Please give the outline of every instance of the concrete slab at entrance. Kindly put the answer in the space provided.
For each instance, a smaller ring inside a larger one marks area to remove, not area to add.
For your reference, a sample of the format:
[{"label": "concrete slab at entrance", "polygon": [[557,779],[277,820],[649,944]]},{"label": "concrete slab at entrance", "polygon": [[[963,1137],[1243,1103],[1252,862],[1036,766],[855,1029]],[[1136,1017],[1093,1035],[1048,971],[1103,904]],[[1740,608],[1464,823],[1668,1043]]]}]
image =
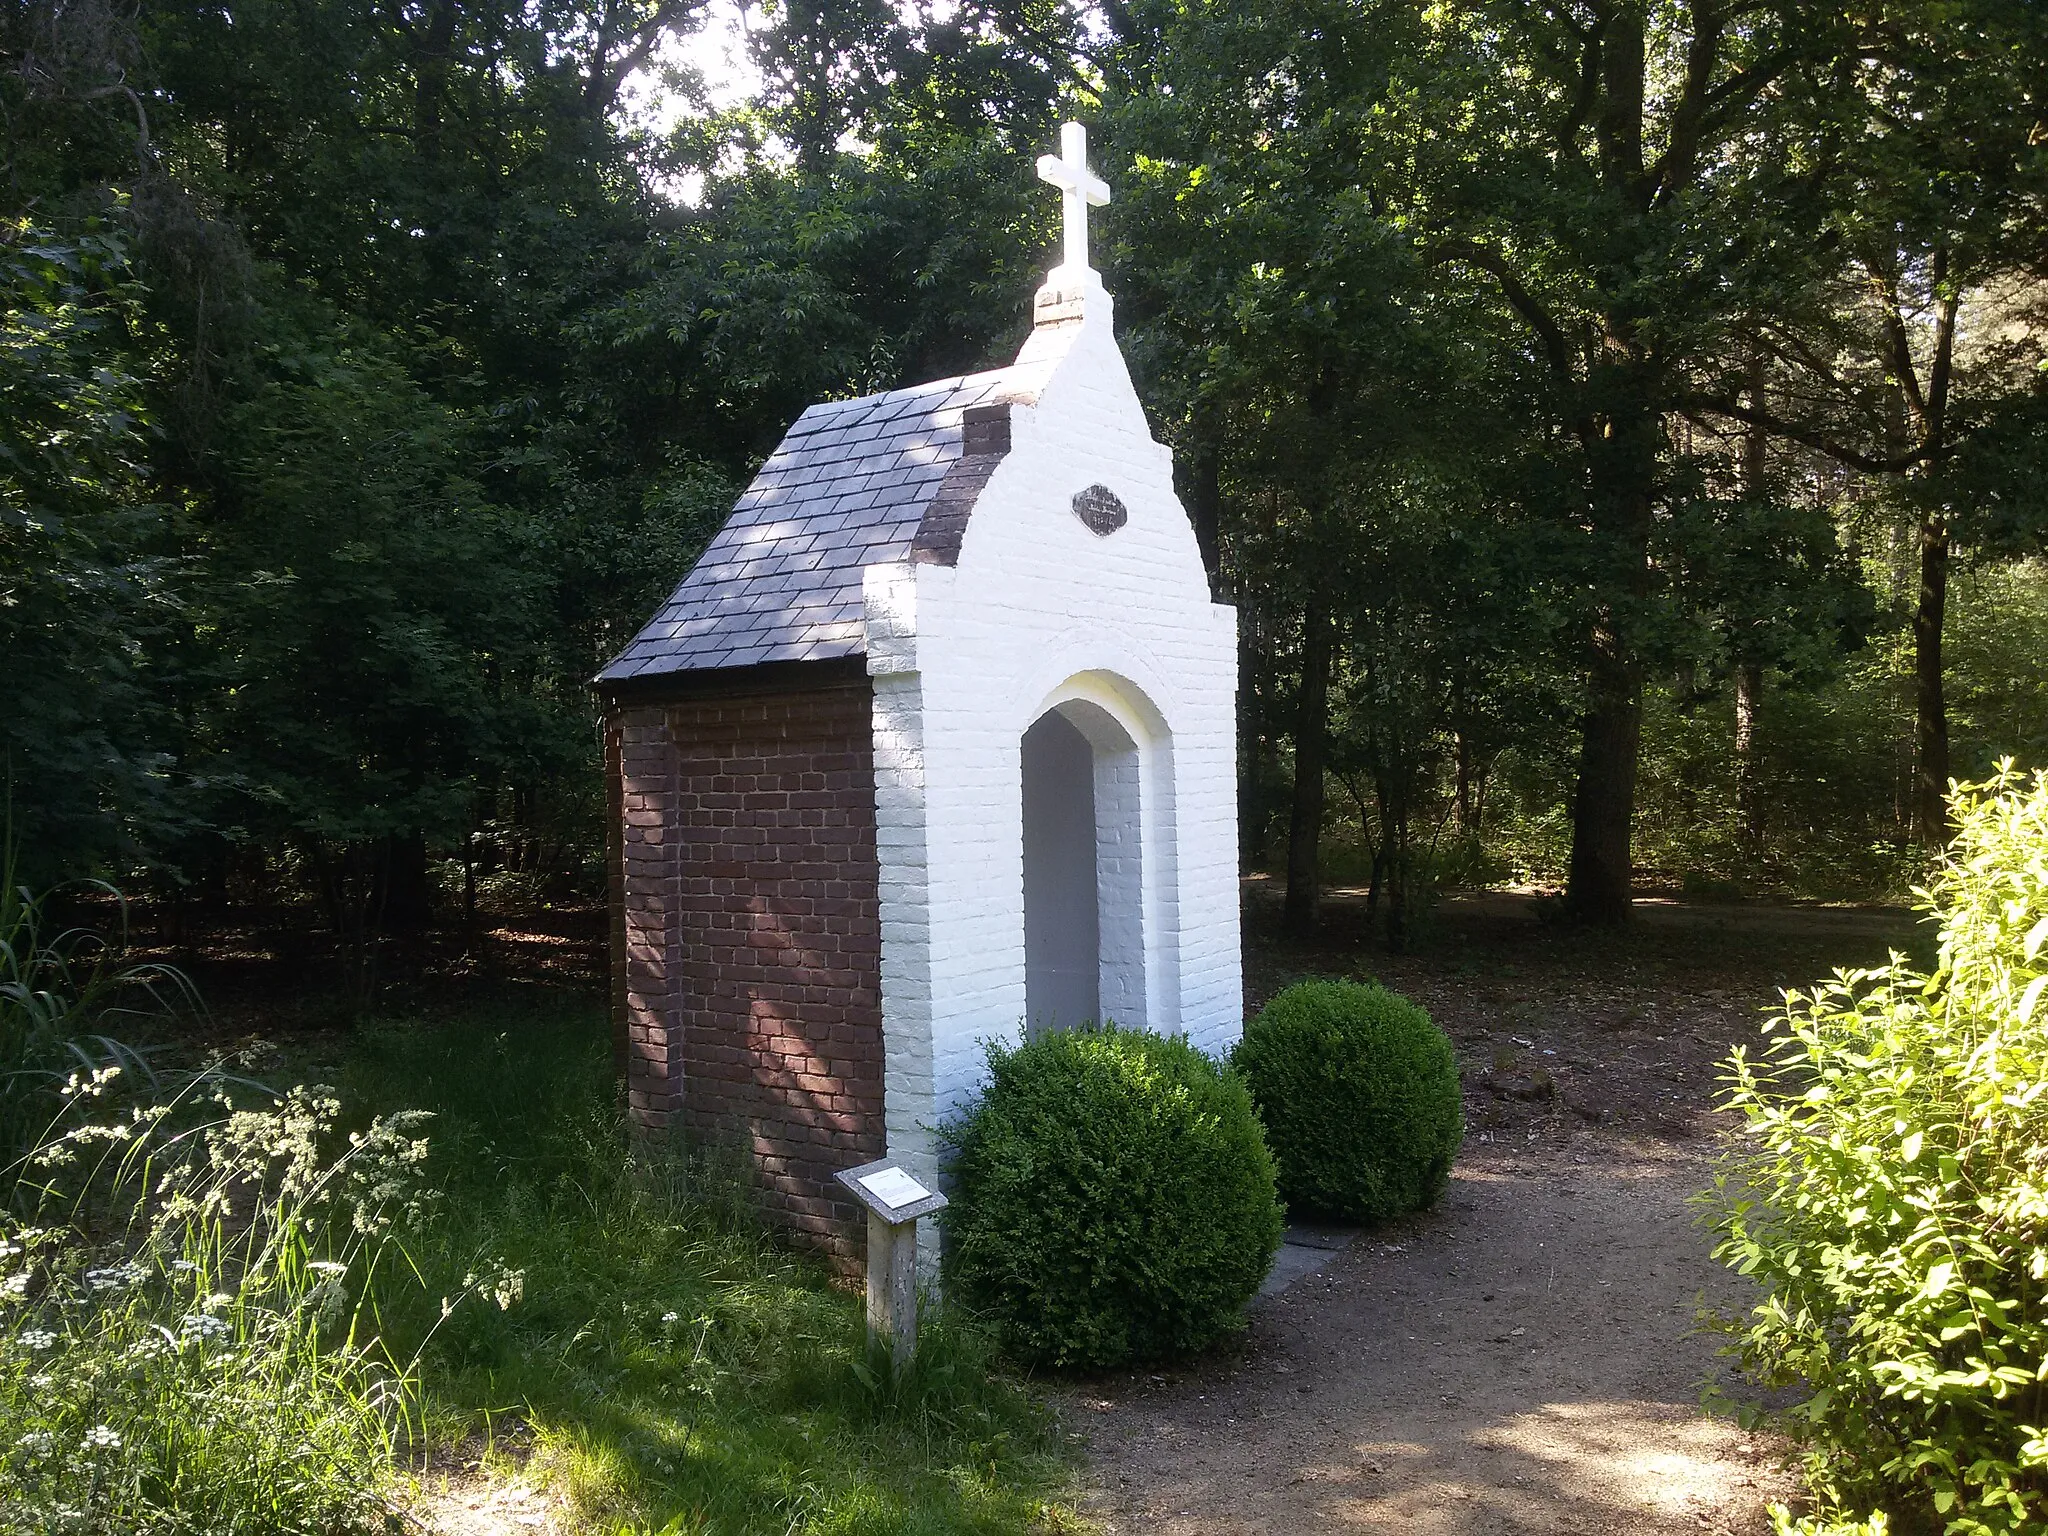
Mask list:
[{"label": "concrete slab at entrance", "polygon": [[1322,1268],[1357,1238],[1359,1228],[1305,1223],[1289,1223],[1283,1234],[1283,1243],[1257,1295],[1261,1298],[1279,1294],[1301,1278]]}]

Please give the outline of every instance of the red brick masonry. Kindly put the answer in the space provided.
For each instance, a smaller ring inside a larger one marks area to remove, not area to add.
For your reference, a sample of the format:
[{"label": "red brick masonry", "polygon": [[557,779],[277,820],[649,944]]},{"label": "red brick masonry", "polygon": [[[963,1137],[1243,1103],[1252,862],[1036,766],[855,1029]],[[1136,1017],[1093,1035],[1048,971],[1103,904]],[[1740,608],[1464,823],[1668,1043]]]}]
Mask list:
[{"label": "red brick masonry", "polygon": [[613,951],[624,972],[613,978],[633,1116],[647,1129],[680,1126],[694,1138],[748,1147],[770,1216],[848,1265],[864,1251],[856,1207],[830,1182],[834,1171],[884,1155],[879,902],[870,688],[866,677],[829,676],[782,687],[734,678],[681,702],[613,702],[607,735],[614,770]]}]

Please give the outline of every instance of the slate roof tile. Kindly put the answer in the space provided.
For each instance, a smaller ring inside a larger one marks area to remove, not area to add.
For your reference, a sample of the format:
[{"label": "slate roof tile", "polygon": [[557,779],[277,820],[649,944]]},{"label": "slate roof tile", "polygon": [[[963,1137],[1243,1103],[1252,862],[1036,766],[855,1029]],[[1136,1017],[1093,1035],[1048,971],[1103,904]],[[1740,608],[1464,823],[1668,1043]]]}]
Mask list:
[{"label": "slate roof tile", "polygon": [[963,449],[963,411],[1003,395],[1012,370],[997,370],[858,399],[814,404],[800,416],[739,499],[726,522],[667,602],[599,676],[600,682],[781,660],[819,660],[863,654],[862,573],[867,565],[909,560],[923,514]]}]

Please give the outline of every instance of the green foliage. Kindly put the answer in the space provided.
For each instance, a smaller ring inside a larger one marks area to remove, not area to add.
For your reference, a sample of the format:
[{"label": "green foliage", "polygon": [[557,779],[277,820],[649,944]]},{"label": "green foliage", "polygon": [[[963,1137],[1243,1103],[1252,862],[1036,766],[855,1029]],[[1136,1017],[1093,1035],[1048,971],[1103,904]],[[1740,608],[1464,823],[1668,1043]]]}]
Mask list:
[{"label": "green foliage", "polygon": [[92,1070],[111,1060],[146,1076],[145,1060],[106,1031],[130,1035],[139,1024],[160,1019],[196,998],[181,973],[158,964],[125,962],[117,947],[92,930],[76,927],[51,934],[46,914],[47,898],[14,883],[12,852],[0,857],[0,1005],[0,1161],[0,1193],[12,1194],[27,1157],[61,1109],[63,1088],[78,1069]]},{"label": "green foliage", "polygon": [[1463,1133],[1459,1073],[1451,1042],[1420,1007],[1379,986],[1343,981],[1303,981],[1277,995],[1248,1026],[1232,1060],[1250,1087],[1278,1166],[1280,1189],[1290,1208],[1367,1223],[1427,1208],[1443,1194]]},{"label": "green foliage", "polygon": [[1802,682],[1827,676],[1844,652],[1860,646],[1875,618],[1875,597],[1843,545],[1841,533],[1828,508],[1770,500],[1700,497],[1681,503],[1660,533],[1673,573],[1674,598],[1696,629],[1673,638],[1672,647],[1694,665],[1723,671],[1732,665],[1767,665]]},{"label": "green foliage", "polygon": [[[916,1366],[902,1379],[869,1369],[860,1302],[761,1230],[740,1171],[719,1158],[628,1135],[621,1123],[603,1010],[547,994],[440,1019],[405,1018],[366,1027],[350,1045],[339,1081],[358,1118],[401,1107],[432,1110],[434,1134],[424,1173],[443,1198],[429,1227],[407,1240],[412,1269],[382,1273],[375,1295],[394,1354],[419,1354],[423,1413],[436,1436],[515,1434],[535,1449],[531,1474],[553,1480],[597,1529],[702,1530],[781,1536],[791,1530],[912,1530],[936,1533],[1066,1527],[1053,1497],[1065,1466],[1055,1426],[1024,1390],[994,1371],[990,1342],[955,1318],[926,1316]],[[439,1297],[474,1293],[442,1322]]]},{"label": "green foliage", "polygon": [[[1920,855],[1905,842],[1899,811],[1911,785],[1911,632],[1893,621],[1823,676],[1765,670],[1755,723],[1757,837],[1747,836],[1739,802],[1732,681],[1705,670],[1651,687],[1646,694],[1636,846],[1641,865],[1700,885],[1749,896],[1784,894],[1827,900],[1905,900],[1919,876]],[[1981,776],[2007,755],[2028,767],[2048,763],[2048,686],[2036,658],[2048,651],[2048,563],[2032,559],[1960,569],[1951,580],[1947,626],[1947,694],[1953,759],[1966,776]],[[1490,840],[1501,843],[1530,836],[1532,816],[1569,789],[1555,777],[1522,799],[1500,796]],[[1916,579],[1910,571],[1888,572],[1874,558],[1865,580],[1895,614],[1910,602]]]},{"label": "green foliage", "polygon": [[22,219],[0,222],[0,657],[5,657],[0,728],[0,773],[16,828],[33,829],[24,876],[41,885],[120,850],[157,807],[159,755],[149,737],[154,708],[143,689],[142,642],[160,633],[170,614],[169,565],[153,548],[162,517],[145,493],[144,464],[148,426],[129,338],[140,300],[120,232],[97,219],[71,235]]},{"label": "green foliage", "polygon": [[[1463,835],[1497,765],[1522,778],[1498,851],[1586,887],[1580,915],[1617,917],[1627,904],[1631,831],[1663,862],[1689,829],[1635,796],[1644,687],[1678,674],[1687,695],[1729,666],[1806,688],[1823,680],[1872,625],[1872,585],[1850,556],[1877,528],[1937,514],[1980,556],[2039,549],[2042,371],[2035,293],[2043,161],[2017,110],[2048,48],[2036,9],[2002,0],[1853,8],[1771,3],[1741,15],[1702,7],[1637,8],[1590,26],[1580,13],[1482,1],[1448,14],[1406,4],[1140,7],[1121,20],[1105,62],[1105,112],[1132,164],[1106,217],[1139,303],[1130,338],[1150,403],[1174,424],[1198,531],[1205,516],[1245,632],[1243,815],[1255,861],[1271,847],[1282,761],[1308,765],[1289,810],[1298,834],[1320,821],[1323,758],[1305,634],[1335,615],[1339,635],[1330,760],[1357,808],[1396,941],[1411,826],[1457,819]],[[1811,856],[1827,884],[1879,891],[1898,862],[1873,850],[1898,832],[1888,759],[1914,751],[1890,712],[1860,721],[1858,794],[1820,795],[1757,829],[1754,761],[1743,764],[1740,864],[1754,869],[1764,837],[1776,840],[1785,884]],[[1966,315],[1955,352],[1916,330],[1951,298]],[[1482,533],[1477,559],[1447,538],[1414,537],[1429,502],[1447,529]],[[1876,53],[1895,62],[1868,74],[1841,63]],[[1724,711],[1711,751],[1726,760],[1733,742]]]},{"label": "green foliage", "polygon": [[[1883,673],[1842,648],[1919,585],[1844,559],[1924,520],[1959,552],[1946,673],[1958,765],[2033,748],[2032,607],[2001,636],[1961,589],[2042,549],[2041,150],[2028,112],[2048,35],[2020,0],[1913,0],[1872,10],[1773,0],[1754,10],[1636,7],[1609,24],[1494,0],[1443,13],[1397,0],[1082,9],[1046,3],[899,14],[871,0],[774,5],[750,32],[758,99],[709,112],[675,46],[703,14],[681,0],[133,7],[82,0],[0,15],[0,202],[0,649],[8,658],[0,742],[38,879],[146,867],[161,893],[321,895],[367,998],[376,928],[418,926],[437,859],[559,895],[600,878],[590,678],[680,575],[786,423],[809,402],[999,363],[1023,334],[1056,214],[1031,165],[1061,115],[1086,113],[1116,198],[1097,225],[1139,391],[1177,459],[1199,543],[1244,627],[1242,824],[1255,862],[1287,822],[1354,840],[1392,945],[1447,870],[1563,874],[1574,838],[1617,896],[1630,803],[1643,859],[1710,884],[1872,895],[1899,878],[1897,814],[1913,736]],[[1726,672],[1761,668],[1772,697],[1731,795]],[[635,98],[650,78],[669,92],[660,133]]]},{"label": "green foliage", "polygon": [[1011,1358],[1064,1369],[1100,1369],[1185,1355],[1206,1346],[1236,1326],[1277,1252],[1282,1226],[1273,1165],[1242,1082],[1182,1040],[1112,1027],[1049,1033],[1014,1048],[988,1047],[989,1082],[982,1100],[947,1132],[957,1193],[945,1218],[951,1271],[964,1301],[991,1317]]},{"label": "green foliage", "polygon": [[1794,1517],[1783,1505],[1769,1505],[1773,1536],[1890,1536],[1891,1528],[1889,1519],[1882,1513],[1874,1513],[1866,1519],[1832,1518],[1821,1516]]},{"label": "green foliage", "polygon": [[2048,652],[2048,560],[2038,559],[1984,567],[1967,572],[1953,583],[1947,644],[1953,754],[1970,777],[1986,773],[1999,759],[2010,756],[2028,767],[2048,765],[2048,679],[2038,659]]},{"label": "green foliage", "polygon": [[[432,4],[424,12],[255,0],[228,13],[81,3],[0,15],[0,94],[0,645],[8,659],[0,748],[41,881],[146,864],[168,889],[245,884],[318,897],[363,980],[376,928],[417,926],[427,863],[453,852],[586,889],[602,843],[589,680],[683,574],[769,446],[811,400],[975,369],[1008,350],[1022,330],[1053,207],[1031,175],[1080,22],[1066,11],[911,22],[855,0],[777,9],[753,35],[771,99],[734,113],[687,112],[665,138],[647,128],[631,82],[658,75],[677,104],[702,105],[692,72],[660,64],[703,13],[679,0],[593,5]],[[800,152],[796,168],[762,138],[772,127]],[[687,178],[705,183],[693,207],[673,201]],[[842,128],[875,147],[843,151]]]},{"label": "green foliage", "polygon": [[1923,974],[1901,956],[1874,970],[1840,973],[1807,993],[1789,993],[1760,1056],[1740,1051],[1728,1065],[1726,1107],[1744,1117],[1748,1146],[1730,1159],[1703,1205],[1724,1262],[1761,1282],[1766,1298],[1745,1317],[1727,1319],[1737,1360],[1763,1386],[1793,1390],[1799,1400],[1775,1417],[1807,1446],[1807,1472],[1827,1510],[1885,1509],[1904,1522],[1966,1536],[2038,1530],[2048,1509],[2048,1441],[2040,1385],[2048,1376],[2048,1182],[2041,1156],[2048,1125],[2048,773],[2024,777],[2004,767],[1994,779],[1955,791],[1956,837],[1922,897],[1941,930],[1938,968]]},{"label": "green foliage", "polygon": [[473,449],[471,422],[435,401],[377,339],[313,335],[278,347],[222,423],[233,450],[214,518],[203,534],[208,568],[199,585],[206,689],[194,702],[185,765],[204,774],[209,822],[301,856],[333,926],[358,950],[391,903],[393,848],[425,838],[458,844],[469,830],[480,785],[510,779],[531,783],[580,760],[582,721],[538,699],[543,598],[533,528],[519,513],[493,503],[462,470]]},{"label": "green foliage", "polygon": [[38,1533],[144,1530],[174,1536],[286,1530],[382,1531],[386,1460],[411,1398],[411,1381],[365,1333],[361,1299],[400,1226],[421,1216],[419,1116],[394,1116],[343,1142],[334,1131],[337,1102],[314,1089],[271,1097],[213,1070],[162,1098],[110,1066],[69,1078],[60,1113],[20,1165],[26,1210],[0,1228],[0,1531]]}]

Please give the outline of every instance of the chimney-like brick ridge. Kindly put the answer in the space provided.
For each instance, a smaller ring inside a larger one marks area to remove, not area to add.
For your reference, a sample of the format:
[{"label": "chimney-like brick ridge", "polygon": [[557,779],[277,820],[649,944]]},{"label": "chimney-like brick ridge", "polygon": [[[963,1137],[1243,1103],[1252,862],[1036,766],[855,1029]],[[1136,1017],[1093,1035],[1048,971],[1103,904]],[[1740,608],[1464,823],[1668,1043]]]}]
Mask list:
[{"label": "chimney-like brick ridge", "polygon": [[914,562],[952,566],[957,565],[961,543],[975,504],[994,471],[1011,449],[1011,405],[1006,400],[967,408],[963,413],[963,456],[952,465],[923,513],[911,555]]}]

